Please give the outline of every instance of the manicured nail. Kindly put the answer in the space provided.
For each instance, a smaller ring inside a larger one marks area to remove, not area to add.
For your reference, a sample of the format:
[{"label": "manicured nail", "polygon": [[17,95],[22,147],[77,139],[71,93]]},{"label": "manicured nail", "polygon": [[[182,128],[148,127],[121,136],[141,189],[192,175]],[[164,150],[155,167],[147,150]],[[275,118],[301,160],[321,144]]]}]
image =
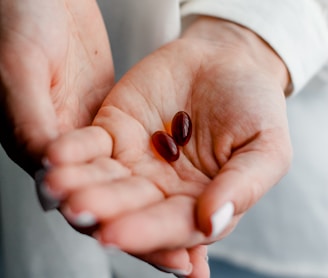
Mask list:
[{"label": "manicured nail", "polygon": [[179,278],[188,276],[192,271],[193,266],[192,266],[191,262],[188,266],[188,269],[184,270],[179,269],[175,269],[162,266],[156,265],[154,265],[154,267],[164,272],[171,273],[175,275],[176,277],[180,277]]},{"label": "manicured nail", "polygon": [[48,159],[48,157],[47,159],[46,157],[42,159],[41,162],[44,168],[46,169],[50,169],[52,166],[52,165]]},{"label": "manicured nail", "polygon": [[95,216],[90,212],[86,211],[82,211],[78,213],[73,212],[69,206],[67,205],[66,205],[62,208],[62,212],[65,217],[73,224],[79,227],[87,227],[95,225],[97,222],[97,220]]},{"label": "manicured nail", "polygon": [[44,182],[44,178],[46,174],[47,170],[43,168],[35,172],[34,177],[35,183],[38,184],[42,184]]},{"label": "manicured nail", "polygon": [[80,212],[75,218],[74,221],[77,226],[83,227],[87,227],[95,225],[97,222],[97,221],[94,215],[89,212],[85,211],[82,211],[84,212]]},{"label": "manicured nail", "polygon": [[44,182],[44,177],[46,173],[46,169],[39,169],[35,174],[35,183],[37,194],[39,201],[40,204],[44,211],[47,211],[58,208],[60,204],[60,200],[59,199],[54,197],[48,189]]},{"label": "manicured nail", "polygon": [[100,233],[98,232],[100,231],[95,231],[92,235],[93,239],[94,237],[103,249],[108,255],[115,255],[121,252],[121,248],[118,246],[114,244],[110,243],[104,243],[104,242]]},{"label": "manicured nail", "polygon": [[232,202],[228,202],[219,209],[211,216],[212,232],[210,237],[213,238],[217,237],[228,225],[230,222],[233,216],[234,212],[234,206]]}]

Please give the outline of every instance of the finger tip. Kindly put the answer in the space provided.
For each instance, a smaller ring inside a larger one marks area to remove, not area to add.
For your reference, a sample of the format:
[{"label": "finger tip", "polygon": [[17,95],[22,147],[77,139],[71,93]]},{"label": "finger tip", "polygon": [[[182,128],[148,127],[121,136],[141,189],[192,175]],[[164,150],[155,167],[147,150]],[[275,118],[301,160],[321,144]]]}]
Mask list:
[{"label": "finger tip", "polygon": [[210,222],[211,214],[209,211],[207,206],[203,206],[200,202],[198,202],[197,207],[197,224],[198,228],[206,237],[210,236],[212,229],[211,220]]},{"label": "finger tip", "polygon": [[38,185],[36,186],[37,190],[37,193],[39,202],[41,206],[44,211],[48,211],[59,208],[60,204],[60,200],[57,199],[51,196],[45,191],[43,186],[42,185]]},{"label": "finger tip", "polygon": [[189,263],[186,269],[178,269],[166,267],[167,266],[153,265],[153,266],[159,270],[168,273],[172,273],[174,276],[179,277],[186,277],[191,274],[193,269],[193,265],[190,263]]},{"label": "finger tip", "polygon": [[87,210],[83,210],[78,212],[73,211],[71,207],[67,204],[66,204],[62,206],[61,211],[67,220],[75,226],[82,228],[92,227],[96,225],[97,225],[98,221],[97,217],[91,212]]},{"label": "finger tip", "polygon": [[44,182],[45,174],[46,176],[47,170],[45,169],[41,169],[36,172],[34,176],[36,189],[37,194],[39,202],[41,206],[44,211],[49,211],[58,208],[60,205],[60,200],[54,197],[47,189]]},{"label": "finger tip", "polygon": [[206,205],[198,207],[198,227],[204,234],[208,238],[215,238],[220,235],[223,231],[229,224],[234,215],[235,209],[234,203],[231,201],[227,201],[222,205],[217,208],[209,206],[209,203]]},{"label": "finger tip", "polygon": [[234,205],[230,200],[229,202],[227,202],[213,213],[210,218],[210,222],[211,230],[209,237],[211,238],[215,238],[220,235],[229,224],[232,219],[235,210]]},{"label": "finger tip", "polygon": [[46,170],[47,168],[47,170],[52,168],[53,166],[53,165],[50,161],[48,157],[43,157],[41,160],[42,165]]}]

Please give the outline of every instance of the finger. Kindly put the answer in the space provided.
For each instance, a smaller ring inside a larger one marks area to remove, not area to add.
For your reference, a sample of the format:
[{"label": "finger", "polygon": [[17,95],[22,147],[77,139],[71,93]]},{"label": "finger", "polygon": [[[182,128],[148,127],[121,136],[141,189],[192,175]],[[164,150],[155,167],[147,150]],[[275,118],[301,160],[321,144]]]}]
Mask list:
[{"label": "finger", "polygon": [[210,277],[210,271],[208,261],[207,251],[207,247],[205,246],[197,246],[188,250],[189,252],[191,263],[193,267],[191,274],[186,277],[191,278],[197,278],[201,277],[203,278]]},{"label": "finger", "polygon": [[287,171],[290,160],[290,152],[287,147],[286,152],[273,150],[268,148],[262,150],[244,151],[243,150],[233,155],[232,157],[199,197],[198,204],[197,216],[200,229],[207,235],[211,237],[216,237],[228,226],[230,221],[234,215],[239,215],[245,212],[284,175]]},{"label": "finger", "polygon": [[58,135],[56,115],[50,95],[51,79],[47,59],[38,51],[27,49],[24,50],[25,55],[19,55],[14,48],[9,50],[3,48],[0,54],[1,64],[0,70],[1,80],[1,103],[2,107],[1,124],[1,129],[7,132],[1,132],[1,141],[11,157],[25,169],[31,173],[35,171],[36,163],[40,161],[45,147],[47,143]]},{"label": "finger", "polygon": [[112,221],[105,222],[99,230],[98,240],[104,245],[114,245],[118,246],[125,251],[140,254],[151,252],[162,249],[167,249],[192,246],[198,244],[204,240],[204,235],[197,230],[194,218],[194,211],[195,201],[193,198],[181,196],[175,196],[126,215],[124,215]]},{"label": "finger", "polygon": [[111,135],[115,144],[113,151],[113,157],[118,159],[126,165],[134,165],[142,159],[145,155],[145,154],[150,152],[149,146],[150,140],[149,135],[141,124],[135,119],[128,114],[113,106],[108,106],[104,105],[99,111],[95,119],[93,124],[101,127]]},{"label": "finger", "polygon": [[125,178],[131,176],[131,171],[127,168],[123,166],[117,161],[107,157],[101,157],[94,160],[90,163],[76,165],[60,166],[49,169],[47,174],[44,179],[42,186],[45,186],[47,191],[54,197],[62,199],[66,196],[77,190],[98,184],[105,183],[107,184],[115,180]]},{"label": "finger", "polygon": [[100,222],[107,220],[110,222],[115,218],[125,213],[137,210],[144,207],[147,207],[162,200],[163,196],[162,192],[146,179],[138,177],[130,177],[112,181],[110,184],[104,184],[92,187],[92,186],[76,192],[67,198],[62,210],[64,214],[69,221],[78,225],[84,217],[85,213],[91,215]]},{"label": "finger", "polygon": [[45,159],[45,164],[56,165],[74,163],[81,163],[90,161],[100,156],[102,157],[106,156],[110,157],[112,152],[112,145],[113,147],[112,139],[107,132],[103,129],[99,127],[94,126],[91,126],[72,131],[63,135],[47,147]]},{"label": "finger", "polygon": [[164,272],[171,273],[182,276],[185,276],[191,273],[193,267],[190,261],[189,251],[184,248],[179,249],[171,250],[164,250],[153,252],[148,254],[136,256],[152,265],[159,270]]}]

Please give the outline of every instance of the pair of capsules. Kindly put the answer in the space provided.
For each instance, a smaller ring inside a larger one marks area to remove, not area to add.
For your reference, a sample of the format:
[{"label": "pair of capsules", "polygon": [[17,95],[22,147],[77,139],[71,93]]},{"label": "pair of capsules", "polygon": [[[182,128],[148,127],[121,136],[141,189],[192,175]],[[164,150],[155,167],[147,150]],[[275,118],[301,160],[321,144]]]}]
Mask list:
[{"label": "pair of capsules", "polygon": [[184,111],[178,111],[173,118],[171,126],[171,132],[172,136],[164,131],[156,131],[152,136],[152,143],[156,150],[165,160],[169,162],[173,162],[178,159],[180,154],[179,150],[179,146],[183,146],[187,144],[191,137],[192,131],[192,124],[190,116]]}]

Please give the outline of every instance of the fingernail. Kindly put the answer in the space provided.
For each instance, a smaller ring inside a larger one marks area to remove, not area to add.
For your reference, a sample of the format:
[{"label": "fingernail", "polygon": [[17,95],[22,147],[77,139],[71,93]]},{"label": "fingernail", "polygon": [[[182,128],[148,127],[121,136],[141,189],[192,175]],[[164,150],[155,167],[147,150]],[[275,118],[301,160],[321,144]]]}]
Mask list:
[{"label": "fingernail", "polygon": [[158,265],[154,265],[154,267],[164,272],[171,273],[175,275],[176,277],[180,277],[179,278],[188,276],[192,271],[193,266],[192,266],[191,262],[188,266],[188,269],[185,270],[177,269],[170,268]]},{"label": "fingernail", "polygon": [[34,177],[35,182],[36,184],[40,184],[44,182],[44,178],[46,174],[47,170],[43,168],[35,172]]},{"label": "fingernail", "polygon": [[87,227],[95,225],[97,222],[97,221],[94,215],[89,212],[85,211],[81,212],[75,216],[74,222],[77,226],[82,227]]},{"label": "fingernail", "polygon": [[230,222],[233,216],[234,212],[234,206],[232,202],[228,202],[211,216],[212,232],[210,237],[213,238],[217,237],[228,225]]},{"label": "fingernail", "polygon": [[49,158],[44,157],[46,158],[43,158],[41,162],[44,168],[46,169],[50,169],[52,166],[52,165],[48,159]]},{"label": "fingernail", "polygon": [[107,255],[115,255],[121,252],[121,248],[118,246],[114,244],[110,243],[104,243],[100,233],[98,232],[100,231],[97,231],[92,234],[92,235],[98,242],[101,246]]},{"label": "fingernail", "polygon": [[74,213],[68,205],[65,205],[62,210],[63,215],[73,224],[79,227],[89,227],[94,225],[97,224],[97,220],[95,216],[91,213],[87,211],[82,211],[78,213]]},{"label": "fingernail", "polygon": [[46,169],[41,169],[36,172],[34,177],[35,179],[35,184],[38,198],[41,206],[44,211],[47,211],[58,208],[60,204],[60,200],[59,199],[54,197],[48,189],[44,182],[44,178],[47,171]]}]

